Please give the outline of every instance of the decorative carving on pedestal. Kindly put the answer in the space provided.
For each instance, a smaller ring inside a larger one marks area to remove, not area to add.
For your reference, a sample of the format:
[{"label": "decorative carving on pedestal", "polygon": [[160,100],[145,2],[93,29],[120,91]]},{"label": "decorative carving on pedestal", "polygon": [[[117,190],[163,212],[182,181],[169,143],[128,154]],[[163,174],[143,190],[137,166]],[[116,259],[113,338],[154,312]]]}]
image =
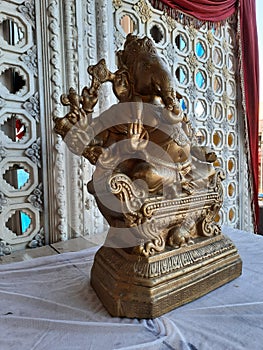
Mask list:
[{"label": "decorative carving on pedestal", "polygon": [[125,250],[103,247],[97,253],[93,267],[92,284],[96,292],[111,315],[135,318],[152,318],[157,317],[199,297],[221,286],[240,274],[241,266],[236,248],[227,237],[220,235],[199,242],[189,247],[176,250],[167,250],[160,254],[146,258],[128,254]]},{"label": "decorative carving on pedestal", "polygon": [[[195,143],[195,135],[192,125],[180,105],[181,95],[176,91],[174,81],[168,69],[158,54],[152,41],[147,37],[141,38],[128,34],[123,50],[117,52],[118,70],[113,73],[107,69],[105,60],[101,59],[97,64],[89,67],[88,71],[92,78],[91,85],[84,87],[80,95],[72,88],[61,97],[62,104],[71,108],[63,118],[55,118],[55,131],[60,134],[70,150],[75,154],[86,158],[95,168],[92,178],[88,184],[88,190],[96,200],[98,207],[110,226],[104,245],[96,254],[91,276],[92,285],[105,306],[112,315],[145,318],[152,318],[205,294],[240,275],[242,263],[234,244],[221,233],[221,228],[216,220],[223,201],[223,190],[221,182],[225,177],[224,172],[213,165],[217,158],[213,150]],[[97,117],[93,117],[93,110],[98,100],[98,91],[104,82],[111,82],[113,91],[120,102],[108,109]]]}]

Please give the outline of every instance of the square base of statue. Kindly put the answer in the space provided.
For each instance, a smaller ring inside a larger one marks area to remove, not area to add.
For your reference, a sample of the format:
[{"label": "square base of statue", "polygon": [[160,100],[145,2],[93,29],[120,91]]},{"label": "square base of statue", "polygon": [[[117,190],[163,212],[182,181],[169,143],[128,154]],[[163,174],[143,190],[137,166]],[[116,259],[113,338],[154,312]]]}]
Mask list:
[{"label": "square base of statue", "polygon": [[118,249],[102,246],[96,254],[91,273],[91,284],[102,303],[112,316],[135,318],[155,318],[184,304],[192,301],[236,278],[242,274],[242,262],[235,246],[229,238],[221,234],[211,238],[198,238],[193,245],[176,249],[167,248],[164,252],[148,257],[144,257],[127,253],[124,249]]}]

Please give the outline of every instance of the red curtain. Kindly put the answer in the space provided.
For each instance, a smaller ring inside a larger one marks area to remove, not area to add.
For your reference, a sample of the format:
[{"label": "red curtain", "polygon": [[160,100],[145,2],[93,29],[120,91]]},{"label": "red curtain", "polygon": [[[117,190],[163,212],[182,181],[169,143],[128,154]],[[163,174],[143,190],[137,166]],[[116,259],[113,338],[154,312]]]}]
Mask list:
[{"label": "red curtain", "polygon": [[225,19],[232,15],[235,11],[237,4],[237,0],[163,0],[159,1],[157,0],[156,3],[162,3],[166,5],[171,8],[176,9],[201,20],[217,22]]},{"label": "red curtain", "polygon": [[259,217],[258,194],[258,150],[259,102],[259,68],[258,43],[256,21],[256,9],[255,0],[240,0],[240,24],[242,52],[242,62],[244,81],[245,101],[246,105],[247,121],[249,138],[251,162],[254,188],[254,203],[256,215],[256,227],[258,231]]},{"label": "red curtain", "polygon": [[244,89],[246,113],[247,120],[249,144],[250,148],[251,172],[253,179],[253,189],[254,195],[253,202],[255,210],[255,229],[257,232],[258,226],[259,211],[258,202],[258,126],[259,104],[259,70],[258,47],[256,20],[256,7],[255,0],[160,0],[151,0],[152,5],[160,9],[178,10],[202,21],[219,22],[226,19],[232,15],[239,6],[240,10],[240,24],[241,58],[241,62],[244,80]]}]

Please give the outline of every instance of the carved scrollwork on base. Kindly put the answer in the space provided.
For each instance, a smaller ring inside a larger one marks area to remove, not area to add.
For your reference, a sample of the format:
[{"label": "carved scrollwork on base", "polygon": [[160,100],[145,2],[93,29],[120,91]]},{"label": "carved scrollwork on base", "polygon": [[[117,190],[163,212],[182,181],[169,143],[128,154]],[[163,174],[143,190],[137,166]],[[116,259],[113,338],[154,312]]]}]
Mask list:
[{"label": "carved scrollwork on base", "polygon": [[221,207],[223,198],[221,179],[225,177],[221,169],[218,169],[208,188],[197,193],[191,196],[182,195],[181,198],[169,199],[164,196],[153,196],[147,197],[145,191],[141,188],[136,187],[136,181],[135,183],[127,176],[123,174],[114,174],[109,180],[109,188],[112,194],[114,194],[122,204],[123,210],[123,219],[126,227],[135,227],[141,243],[132,251],[145,256],[149,256],[164,250],[166,244],[178,248],[185,245],[193,244],[196,237],[203,236],[210,237],[215,236],[221,233],[221,228],[215,221],[216,216]]},{"label": "carved scrollwork on base", "polygon": [[143,202],[147,197],[147,193],[142,188],[135,185],[134,184],[129,177],[123,174],[116,174],[110,178],[109,182],[109,186],[110,190],[121,202],[125,208],[125,212],[128,213],[135,214],[139,217],[139,210],[143,203]]}]

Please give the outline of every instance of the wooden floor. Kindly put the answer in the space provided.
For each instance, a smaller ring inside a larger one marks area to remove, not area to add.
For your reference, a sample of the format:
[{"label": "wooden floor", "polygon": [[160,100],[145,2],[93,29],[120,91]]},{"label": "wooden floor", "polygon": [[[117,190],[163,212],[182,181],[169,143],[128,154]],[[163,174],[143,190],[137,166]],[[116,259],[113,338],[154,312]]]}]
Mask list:
[{"label": "wooden floor", "polygon": [[29,248],[24,250],[16,251],[12,252],[11,254],[7,255],[0,256],[0,264],[3,264],[28,260],[40,257],[52,255],[59,254],[67,252],[74,252],[85,249],[90,247],[99,245],[103,244],[105,240],[106,234],[103,234],[95,237],[87,236],[75,238],[67,241],[63,241],[55,243],[45,246],[37,248]]}]

